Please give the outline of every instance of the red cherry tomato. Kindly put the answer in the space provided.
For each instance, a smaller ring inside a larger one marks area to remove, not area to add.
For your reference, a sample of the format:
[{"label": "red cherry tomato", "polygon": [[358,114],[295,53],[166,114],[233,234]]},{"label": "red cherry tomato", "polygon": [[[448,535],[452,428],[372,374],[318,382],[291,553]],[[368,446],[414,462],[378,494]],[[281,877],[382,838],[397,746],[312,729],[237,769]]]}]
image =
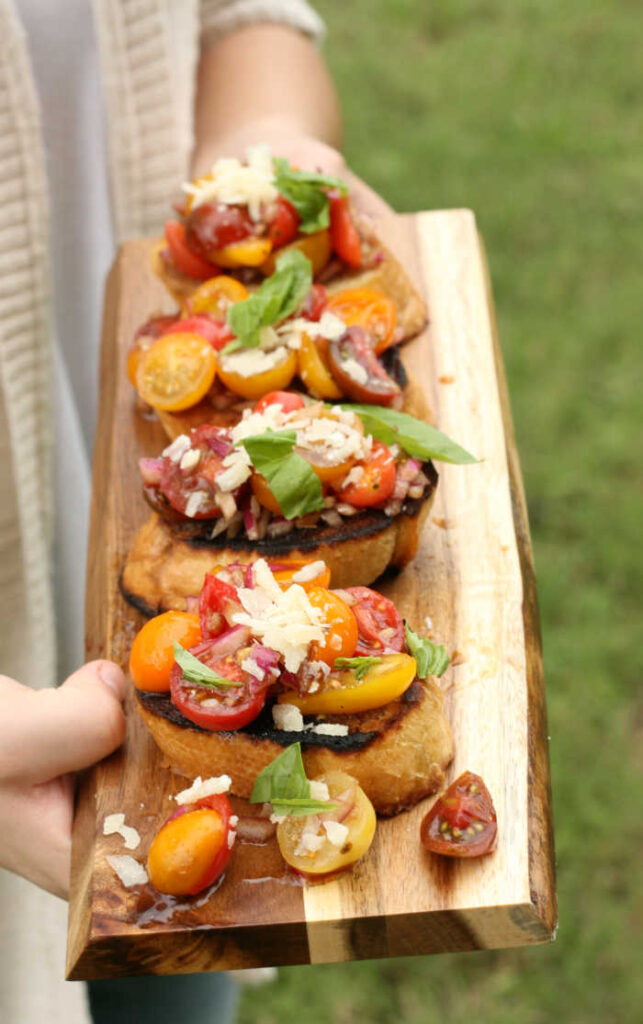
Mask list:
[{"label": "red cherry tomato", "polygon": [[266,698],[266,687],[259,687],[255,678],[242,670],[234,657],[209,653],[218,640],[204,642],[190,649],[191,653],[220,676],[241,685],[219,689],[195,685],[185,680],[179,665],[175,664],[170,675],[171,701],[186,718],[205,729],[212,731],[238,730],[256,718],[264,706]]},{"label": "red cherry tomato", "polygon": [[212,258],[215,252],[231,244],[242,241],[254,233],[254,226],[246,208],[216,203],[204,203],[191,211],[186,221],[185,234],[187,244],[192,251],[207,260]]},{"label": "red cherry tomato", "polygon": [[303,304],[299,315],[307,319],[315,322],[319,321],[328,303],[328,297],[327,290],[324,285],[315,283],[312,286]]},{"label": "red cherry tomato", "polygon": [[226,613],[242,610],[235,587],[219,578],[211,573],[207,573],[205,577],[199,600],[199,617],[203,639],[215,638],[226,626]]},{"label": "red cherry tomato", "polygon": [[360,267],[362,260],[361,245],[358,233],[353,221],[350,209],[348,196],[343,196],[336,192],[330,191],[329,195],[330,203],[330,224],[331,238],[333,249],[341,259],[351,267],[356,268]]},{"label": "red cherry tomato", "polygon": [[288,413],[303,408],[305,405],[303,398],[297,394],[285,391],[273,391],[263,396],[255,405],[253,411],[256,413],[263,413],[267,407],[274,404],[280,405],[284,412]]},{"label": "red cherry tomato", "polygon": [[366,587],[359,586],[347,588],[347,592],[357,601],[351,608],[357,620],[359,637],[355,655],[376,655],[403,651],[405,638],[403,621],[393,602],[382,595]]},{"label": "red cherry tomato", "polygon": [[234,336],[227,323],[209,314],[203,313],[194,315],[185,319],[162,318],[171,322],[161,330],[161,334],[178,333],[193,333],[199,335],[209,342],[216,351],[220,351]]},{"label": "red cherry tomato", "polygon": [[166,223],[164,232],[173,261],[178,270],[190,277],[197,280],[205,280],[216,275],[219,271],[211,262],[192,250],[186,239],[186,231],[184,225],[178,221],[171,220]]},{"label": "red cherry tomato", "polygon": [[388,500],[395,487],[396,475],[395,460],[389,448],[385,444],[374,440],[370,458],[364,465],[364,473],[358,482],[340,490],[338,496],[339,500],[353,505],[357,507],[368,507],[381,504]]},{"label": "red cherry tomato", "polygon": [[437,801],[422,821],[420,835],[422,843],[428,850],[443,855],[463,858],[479,856],[491,852],[497,835],[497,821],[495,809],[487,787],[481,777],[467,771],[458,777]]},{"label": "red cherry tomato", "polygon": [[195,465],[182,470],[179,462],[175,462],[168,458],[163,459],[159,489],[175,510],[185,515],[189,498],[193,492],[201,492],[202,496],[198,509],[191,518],[198,519],[213,518],[220,515],[220,509],[214,500],[214,478],[223,468],[223,456],[212,448],[210,442],[217,446],[218,439],[223,436],[227,442],[227,433],[224,429],[208,425],[204,425],[192,431],[190,436],[191,448],[199,451],[199,460]]},{"label": "red cherry tomato", "polygon": [[294,239],[298,232],[300,218],[294,206],[282,196],[278,196],[275,216],[268,226],[267,236],[272,243],[273,249],[277,249],[287,244]]}]

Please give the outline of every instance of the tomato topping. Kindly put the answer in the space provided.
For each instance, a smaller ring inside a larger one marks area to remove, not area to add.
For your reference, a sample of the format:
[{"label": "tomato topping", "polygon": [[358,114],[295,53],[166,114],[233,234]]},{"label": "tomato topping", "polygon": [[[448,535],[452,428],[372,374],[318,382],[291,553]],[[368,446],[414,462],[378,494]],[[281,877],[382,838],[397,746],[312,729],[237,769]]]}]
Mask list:
[{"label": "tomato topping", "polygon": [[190,212],[186,222],[185,238],[190,250],[207,260],[214,259],[214,253],[233,243],[241,241],[254,234],[254,225],[245,207],[210,202],[202,204]]},{"label": "tomato topping", "polygon": [[221,274],[204,282],[191,294],[186,303],[186,311],[192,314],[199,313],[207,313],[225,322],[227,312],[231,305],[244,300],[248,297],[248,291],[239,281],[227,275]]},{"label": "tomato topping", "polygon": [[305,405],[303,398],[298,394],[286,391],[272,391],[262,397],[255,405],[253,411],[256,413],[263,413],[269,405],[277,404],[287,413],[303,408]]},{"label": "tomato topping", "polygon": [[207,573],[205,577],[199,600],[199,615],[203,639],[212,639],[222,632],[226,625],[226,613],[240,610],[240,605],[235,587],[211,573]]},{"label": "tomato topping", "polygon": [[238,730],[256,718],[264,706],[266,698],[266,687],[260,685],[254,677],[242,670],[232,655],[221,656],[211,651],[220,642],[216,640],[205,641],[191,649],[191,653],[220,676],[242,685],[220,688],[198,685],[185,680],[179,665],[175,663],[170,675],[171,701],[186,718],[205,729],[212,731]]},{"label": "tomato topping", "polygon": [[404,623],[394,604],[389,599],[369,588],[361,586],[347,588],[347,592],[355,599],[356,603],[351,606],[358,625],[359,638],[356,650],[356,655],[376,655],[386,653],[403,651],[405,642]]},{"label": "tomato topping", "polygon": [[173,642],[177,642],[184,647],[192,647],[201,641],[201,628],[198,615],[173,610],[154,617],[145,623],[134,639],[130,655],[129,668],[134,684],[138,689],[153,692],[165,692],[170,690],[170,675],[174,662]]},{"label": "tomato topping", "polygon": [[151,883],[158,891],[173,895],[191,895],[200,892],[214,882],[223,872],[231,856],[232,844],[229,840],[232,809],[230,802],[224,795],[213,795],[187,807],[183,807],[169,819],[154,839],[148,855],[148,867]]},{"label": "tomato topping", "polygon": [[211,277],[217,273],[217,268],[201,254],[193,251],[186,238],[186,230],[183,224],[178,221],[171,220],[166,223],[164,231],[172,259],[178,270],[190,277],[197,280],[204,280]]},{"label": "tomato topping", "polygon": [[299,312],[300,316],[315,322],[319,321],[328,303],[327,290],[323,284],[314,283],[311,288]]},{"label": "tomato topping", "polygon": [[390,346],[395,339],[396,309],[394,302],[382,292],[373,288],[362,287],[343,291],[331,296],[326,307],[345,322],[347,326],[362,326],[373,339],[375,352],[380,353]]},{"label": "tomato topping", "polygon": [[362,258],[360,238],[352,218],[348,196],[342,196],[332,190],[329,194],[330,206],[330,226],[332,245],[333,249],[341,259],[351,267],[356,268],[361,266]]},{"label": "tomato topping", "polygon": [[395,460],[389,448],[381,442],[374,440],[372,447],[371,456],[363,465],[364,472],[358,482],[341,489],[338,494],[338,499],[358,507],[367,507],[383,504],[391,495],[395,487],[396,475]]},{"label": "tomato topping", "polygon": [[199,335],[187,333],[165,334],[156,340],[143,354],[136,368],[136,388],[141,397],[154,408],[169,411],[181,411],[196,405],[211,388],[216,372],[216,358],[213,348]]},{"label": "tomato topping", "polygon": [[497,821],[495,809],[487,787],[481,777],[467,771],[456,779],[436,802],[421,822],[420,837],[423,844],[431,852],[456,857],[474,857],[489,853],[494,846],[497,833]]},{"label": "tomato topping", "polygon": [[416,678],[417,666],[415,658],[403,653],[385,654],[359,681],[352,670],[334,670],[332,677],[333,685],[313,693],[298,694],[288,690],[278,695],[278,703],[293,703],[304,715],[315,714],[353,714],[382,707],[401,696]]},{"label": "tomato topping", "polygon": [[185,332],[198,335],[210,343],[215,351],[220,351],[234,336],[232,331],[224,320],[215,316],[205,313],[200,313],[187,318],[178,320],[169,318],[172,322],[160,333],[164,334]]},{"label": "tomato topping", "polygon": [[281,195],[277,200],[275,216],[269,224],[267,233],[274,249],[278,249],[293,240],[297,234],[300,221],[299,215],[293,205]]},{"label": "tomato topping", "polygon": [[332,667],[337,657],[352,657],[355,652],[358,640],[358,624],[352,610],[345,601],[331,591],[317,585],[308,591],[308,598],[313,607],[320,609],[325,623],[330,628],[323,643],[313,642],[310,647],[309,657],[313,661],[322,661]]},{"label": "tomato topping", "polygon": [[175,510],[186,516],[189,501],[192,494],[199,492],[200,500],[196,509],[190,508],[192,515],[188,518],[201,519],[217,517],[221,510],[214,500],[216,475],[223,469],[223,449],[218,446],[223,442],[226,453],[230,445],[226,429],[204,424],[190,434],[191,450],[198,453],[199,457],[195,464],[181,468],[181,460],[177,462],[169,458],[163,458],[159,488]]},{"label": "tomato topping", "polygon": [[354,401],[385,405],[391,405],[401,392],[399,387],[387,373],[377,357],[366,332],[361,326],[350,327],[341,338],[331,341],[328,348],[328,356],[330,369],[339,386],[346,395]]},{"label": "tomato topping", "polygon": [[293,351],[282,346],[281,352],[282,356],[278,363],[263,371],[249,375],[242,374],[234,368],[247,358],[247,351],[236,352],[221,358],[218,366],[220,379],[229,390],[247,399],[258,399],[267,393],[287,388],[295,374],[297,366],[297,354]]}]

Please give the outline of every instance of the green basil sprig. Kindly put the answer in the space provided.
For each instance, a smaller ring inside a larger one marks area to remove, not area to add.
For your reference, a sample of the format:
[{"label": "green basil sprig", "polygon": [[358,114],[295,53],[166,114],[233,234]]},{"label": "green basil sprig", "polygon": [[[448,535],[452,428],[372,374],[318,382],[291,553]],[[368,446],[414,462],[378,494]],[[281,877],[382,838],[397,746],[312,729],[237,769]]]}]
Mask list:
[{"label": "green basil sprig", "polygon": [[306,234],[317,232],[328,228],[330,220],[329,211],[329,199],[324,189],[330,188],[339,190],[343,196],[348,192],[347,186],[341,179],[315,172],[293,169],[286,158],[274,158],[273,163],[275,175],[274,183],[279,193],[294,206],[300,218],[299,231]]},{"label": "green basil sprig", "polygon": [[417,666],[416,671],[418,678],[425,679],[428,675],[441,676],[449,665],[450,659],[444,646],[434,644],[427,638],[418,635],[405,623],[406,640],[410,653],[415,657]]},{"label": "green basil sprig", "polygon": [[476,458],[447,436],[429,424],[406,413],[375,405],[361,404],[345,404],[342,408],[352,411],[361,419],[366,433],[388,445],[397,444],[409,455],[425,460],[431,459],[454,464],[469,464],[478,462]]},{"label": "green basil sprig", "polygon": [[370,670],[373,667],[381,662],[383,658],[376,656],[355,656],[357,657],[345,658],[339,657],[334,660],[334,669],[347,670],[352,670],[357,680],[360,681]]},{"label": "green basil sprig", "polygon": [[295,743],[288,747],[257,775],[250,798],[251,803],[271,803],[275,815],[285,815],[304,816],[334,810],[338,805],[332,802],[315,800],[311,797],[310,782],[306,776],[301,755],[301,743]]},{"label": "green basil sprig", "polygon": [[175,661],[180,666],[183,677],[186,681],[201,686],[216,688],[226,688],[243,686],[243,682],[226,678],[219,675],[176,642],[173,645]]},{"label": "green basil sprig", "polygon": [[274,274],[264,280],[260,287],[243,301],[232,304],[227,311],[227,322],[236,337],[223,348],[223,354],[231,353],[242,347],[257,347],[260,343],[260,331],[262,327],[272,326],[290,316],[304,301],[312,285],[312,264],[299,250],[288,250],[278,257]]},{"label": "green basil sprig", "polygon": [[264,476],[285,518],[292,519],[323,508],[324,504],[321,482],[308,462],[293,450],[296,440],[296,432],[292,430],[274,431],[268,428],[263,434],[250,436],[236,443],[244,446],[256,471]]}]

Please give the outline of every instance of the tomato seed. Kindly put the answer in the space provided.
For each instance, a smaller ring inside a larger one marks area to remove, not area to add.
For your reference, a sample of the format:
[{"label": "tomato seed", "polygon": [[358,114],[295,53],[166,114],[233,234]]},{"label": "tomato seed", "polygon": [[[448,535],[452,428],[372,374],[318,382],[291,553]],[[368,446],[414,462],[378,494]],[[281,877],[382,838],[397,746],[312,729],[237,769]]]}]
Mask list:
[{"label": "tomato seed", "polygon": [[453,827],[452,832],[454,838],[460,838],[461,836],[461,832],[459,828],[455,827]]},{"label": "tomato seed", "polygon": [[473,825],[473,829],[474,827],[475,831],[479,832],[483,831],[484,827],[483,823],[478,822],[474,822]]},{"label": "tomato seed", "polygon": [[479,788],[476,784],[472,784],[469,789],[469,792],[473,795],[477,795],[479,792]]},{"label": "tomato seed", "polygon": [[446,832],[448,828],[448,823],[447,821],[443,821],[440,825],[438,830],[442,833]]}]

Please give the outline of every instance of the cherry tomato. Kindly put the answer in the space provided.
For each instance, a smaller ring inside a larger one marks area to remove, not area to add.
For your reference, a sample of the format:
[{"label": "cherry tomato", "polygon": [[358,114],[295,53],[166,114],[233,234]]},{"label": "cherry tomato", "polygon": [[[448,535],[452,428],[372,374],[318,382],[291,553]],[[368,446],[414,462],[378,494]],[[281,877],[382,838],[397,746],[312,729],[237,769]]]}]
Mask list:
[{"label": "cherry tomato", "polygon": [[432,852],[455,857],[476,857],[491,852],[497,835],[497,821],[495,809],[487,787],[481,777],[466,771],[455,780],[422,820],[420,835],[423,845]]},{"label": "cherry tomato", "polygon": [[327,364],[327,344],[319,344],[307,333],[303,333],[301,337],[301,344],[297,352],[298,366],[297,371],[307,390],[311,395],[318,398],[336,400],[343,397],[343,393],[332,376]]},{"label": "cherry tomato", "polygon": [[396,475],[395,460],[389,448],[384,444],[375,440],[372,445],[371,456],[363,465],[364,473],[358,482],[341,489],[338,494],[339,500],[353,505],[357,507],[370,507],[384,503],[391,495],[395,487]]},{"label": "cherry tomato", "polygon": [[372,288],[362,287],[342,291],[330,297],[326,308],[345,322],[347,326],[362,326],[373,339],[375,352],[381,353],[394,341],[396,322],[396,308],[394,302],[380,291]]},{"label": "cherry tomato", "polygon": [[255,678],[242,670],[232,655],[223,657],[210,653],[217,640],[206,641],[192,648],[191,653],[220,676],[242,685],[218,689],[197,685],[184,680],[180,666],[176,663],[170,673],[170,689],[172,702],[186,718],[205,729],[212,731],[238,730],[256,718],[264,706],[266,698],[266,687],[259,687]]},{"label": "cherry tomato", "polygon": [[199,335],[211,344],[215,351],[220,351],[234,336],[232,331],[224,320],[205,313],[200,313],[184,319],[173,320],[161,334],[185,332]]},{"label": "cherry tomato", "polygon": [[169,819],[154,839],[148,855],[148,867],[151,883],[158,891],[173,895],[189,895],[198,893],[212,884],[223,872],[231,856],[232,846],[229,840],[232,809],[229,800],[223,794],[205,798],[194,805],[182,809]]},{"label": "cherry tomato", "polygon": [[144,352],[136,371],[136,388],[141,397],[154,408],[167,411],[181,411],[196,405],[205,395],[212,385],[216,372],[216,358],[213,348],[199,335],[187,333],[178,333],[161,336]]},{"label": "cherry tomato", "polygon": [[153,692],[165,692],[170,690],[170,675],[174,662],[173,642],[177,642],[184,647],[192,647],[201,641],[201,626],[197,615],[179,611],[169,611],[148,620],[135,637],[130,654],[129,667],[133,682],[138,689]]},{"label": "cherry tomato", "polygon": [[356,268],[361,266],[362,258],[360,238],[352,218],[348,196],[343,196],[336,192],[330,191],[329,195],[330,203],[330,226],[332,245],[333,249],[341,259],[351,267]]},{"label": "cherry tomato", "polygon": [[[330,342],[328,350],[329,365],[332,373],[339,386],[346,395],[354,401],[374,404],[389,405],[402,393],[397,384],[387,373],[377,357],[365,331],[361,326],[350,327],[341,338]],[[353,364],[358,364],[359,370]]]},{"label": "cherry tomato", "polygon": [[201,498],[198,508],[190,518],[201,519],[217,517],[221,511],[215,500],[215,477],[223,468],[223,456],[214,451],[210,444],[210,440],[216,441],[222,436],[227,439],[227,433],[223,428],[207,425],[194,429],[190,435],[191,449],[199,454],[199,460],[195,464],[182,469],[180,463],[167,458],[163,459],[159,489],[175,510],[185,516],[190,496],[196,492],[200,492]]},{"label": "cherry tomato", "polygon": [[203,585],[199,598],[199,616],[203,640],[216,637],[226,626],[226,612],[229,616],[231,610],[240,611],[240,605],[235,587],[221,579],[212,573],[206,573]]},{"label": "cherry tomato", "polygon": [[316,585],[308,590],[308,597],[311,604],[321,610],[324,622],[331,627],[322,643],[312,642],[310,649],[310,659],[322,661],[332,667],[337,657],[353,657],[358,641],[358,625],[352,610],[336,593]]},{"label": "cherry tomato", "polygon": [[253,411],[256,413],[262,413],[271,405],[277,404],[287,413],[303,408],[305,405],[303,398],[298,394],[286,391],[273,391],[263,396],[255,405]]},{"label": "cherry tomato", "polygon": [[206,313],[225,321],[227,312],[231,305],[244,300],[248,297],[248,291],[239,281],[227,275],[221,274],[204,282],[192,292],[186,302],[186,310],[191,314]]},{"label": "cherry tomato", "polygon": [[[332,250],[330,231],[326,229],[309,235],[303,235],[284,247],[279,251],[286,251],[290,249],[298,249],[311,262],[313,277],[317,276],[326,266],[330,258]],[[275,271],[277,254],[272,253],[260,267],[261,272],[266,276],[271,276]]]},{"label": "cherry tomato", "polygon": [[132,386],[136,387],[136,375],[143,353],[158,337],[167,332],[168,328],[176,324],[176,315],[153,317],[136,330],[133,343],[128,352],[126,370],[128,377]]},{"label": "cherry tomato", "polygon": [[268,237],[272,243],[273,249],[277,249],[292,241],[297,234],[300,221],[299,215],[293,205],[281,195],[277,200],[275,216],[268,226]]},{"label": "cherry tomato", "polygon": [[314,282],[299,312],[300,316],[315,322],[319,321],[328,303],[328,299],[327,290],[324,285]]},{"label": "cherry tomato", "polygon": [[383,707],[399,697],[406,691],[416,677],[417,667],[415,658],[403,653],[385,654],[378,663],[372,666],[359,681],[352,670],[333,671],[332,678],[334,685],[318,691],[301,695],[288,690],[278,696],[278,703],[293,703],[304,715],[323,714],[354,714]]},{"label": "cherry tomato", "polygon": [[358,624],[359,638],[356,649],[356,655],[377,655],[386,653],[403,651],[405,642],[404,623],[393,602],[377,592],[367,587],[358,586],[347,588],[347,592],[357,601],[351,607]]},{"label": "cherry tomato", "polygon": [[138,328],[134,336],[135,340],[142,338],[151,338],[156,339],[166,333],[171,326],[177,323],[178,313],[169,315],[157,316],[151,318]]},{"label": "cherry tomato", "polygon": [[189,213],[186,223],[185,236],[187,244],[192,251],[207,260],[214,259],[215,252],[229,245],[245,239],[254,234],[254,225],[245,207],[209,202],[200,205]]},{"label": "cherry tomato", "polygon": [[204,280],[213,276],[217,271],[216,266],[202,255],[194,251],[186,238],[186,231],[184,225],[178,221],[171,220],[166,223],[164,231],[173,261],[178,270],[190,277],[197,280]]},{"label": "cherry tomato", "polygon": [[281,508],[268,483],[264,476],[254,471],[250,481],[251,488],[254,496],[261,506],[278,516],[283,515]]},{"label": "cherry tomato", "polygon": [[218,264],[226,268],[261,267],[269,256],[272,249],[272,244],[269,238],[252,236],[242,241],[232,243],[216,251],[214,255]]},{"label": "cherry tomato", "polygon": [[247,352],[242,351],[221,357],[219,364],[219,376],[224,385],[231,391],[247,399],[258,399],[267,393],[287,388],[295,374],[297,365],[297,357],[295,352],[284,347],[281,360],[275,365],[266,370],[250,375],[245,375],[239,372],[235,368],[241,360],[246,360]]}]

